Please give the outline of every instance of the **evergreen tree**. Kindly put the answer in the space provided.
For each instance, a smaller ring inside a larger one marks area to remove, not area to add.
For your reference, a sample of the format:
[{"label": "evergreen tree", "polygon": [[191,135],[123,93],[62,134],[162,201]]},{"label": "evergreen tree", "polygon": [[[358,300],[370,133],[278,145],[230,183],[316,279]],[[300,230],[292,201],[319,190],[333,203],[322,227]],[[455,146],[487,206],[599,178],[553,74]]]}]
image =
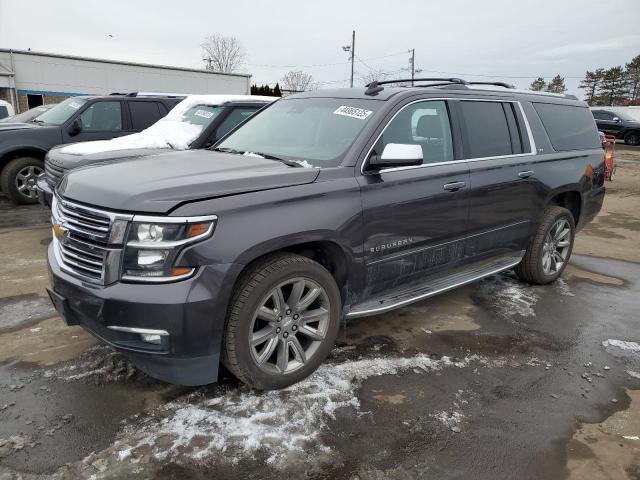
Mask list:
[{"label": "evergreen tree", "polygon": [[275,87],[273,91],[273,96],[278,97],[282,97],[282,94],[280,88],[279,83],[276,83]]},{"label": "evergreen tree", "polygon": [[253,84],[255,85],[251,85],[250,90],[250,94],[253,95],[257,95],[257,85]]},{"label": "evergreen tree", "polygon": [[532,82],[530,86],[530,90],[536,91],[540,91],[544,90],[546,86],[546,82],[545,81],[542,77],[538,77],[537,79]]},{"label": "evergreen tree", "polygon": [[630,103],[635,104],[640,103],[640,55],[638,55],[625,65],[625,74],[627,81],[629,92],[629,96],[628,96]]},{"label": "evergreen tree", "polygon": [[584,79],[580,83],[578,88],[585,90],[585,99],[589,105],[594,105],[597,99],[596,94],[601,83],[603,78],[604,72],[604,68],[599,68],[594,71],[587,71]]},{"label": "evergreen tree", "polygon": [[605,105],[609,105],[611,106],[623,103],[626,99],[628,92],[628,85],[625,77],[625,73],[620,65],[617,67],[612,67],[604,72],[601,84],[598,91],[599,96]]},{"label": "evergreen tree", "polygon": [[562,94],[567,90],[565,84],[565,79],[558,74],[551,80],[547,86],[546,91],[552,93],[557,93]]}]

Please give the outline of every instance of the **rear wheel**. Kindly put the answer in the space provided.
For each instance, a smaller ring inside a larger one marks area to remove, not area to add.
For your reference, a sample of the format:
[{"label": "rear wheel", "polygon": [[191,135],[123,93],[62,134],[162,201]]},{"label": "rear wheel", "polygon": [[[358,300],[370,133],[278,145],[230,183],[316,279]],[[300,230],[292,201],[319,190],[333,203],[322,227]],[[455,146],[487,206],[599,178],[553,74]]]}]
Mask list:
[{"label": "rear wheel", "polygon": [[561,275],[569,260],[573,246],[575,234],[575,225],[573,216],[569,210],[558,206],[550,206],[545,209],[538,228],[520,264],[516,266],[515,272],[522,280],[536,284],[545,284],[553,282]]},{"label": "rear wheel", "polygon": [[625,134],[624,139],[625,144],[629,145],[636,146],[640,145],[640,132],[636,131],[632,131]]},{"label": "rear wheel", "polygon": [[12,160],[5,165],[0,176],[0,186],[3,192],[14,202],[20,204],[30,204],[37,203],[38,199],[36,184],[38,176],[44,172],[44,165],[43,161],[32,157],[20,157]]},{"label": "rear wheel", "polygon": [[266,390],[284,388],[303,379],[316,370],[331,350],[339,328],[340,306],[339,290],[331,274],[317,262],[302,256],[291,254],[275,254],[264,259],[244,274],[237,287],[228,312],[223,349],[223,363],[239,379],[253,388]]}]

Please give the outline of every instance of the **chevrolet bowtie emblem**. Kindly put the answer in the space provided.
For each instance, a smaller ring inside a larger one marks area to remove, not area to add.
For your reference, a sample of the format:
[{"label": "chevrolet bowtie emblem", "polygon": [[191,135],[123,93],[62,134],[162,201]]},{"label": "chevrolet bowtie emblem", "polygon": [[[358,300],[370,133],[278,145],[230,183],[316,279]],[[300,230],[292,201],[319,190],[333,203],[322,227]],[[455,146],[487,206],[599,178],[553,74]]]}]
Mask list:
[{"label": "chevrolet bowtie emblem", "polygon": [[59,240],[62,240],[65,236],[65,234],[69,231],[63,227],[59,224],[58,223],[54,223],[52,228],[54,236]]}]

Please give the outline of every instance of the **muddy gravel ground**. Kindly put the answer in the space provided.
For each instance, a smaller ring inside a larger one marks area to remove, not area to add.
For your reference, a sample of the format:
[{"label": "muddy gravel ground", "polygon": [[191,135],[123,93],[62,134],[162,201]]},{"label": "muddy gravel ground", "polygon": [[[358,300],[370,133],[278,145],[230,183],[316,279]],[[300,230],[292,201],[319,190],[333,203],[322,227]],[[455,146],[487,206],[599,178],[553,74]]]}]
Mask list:
[{"label": "muddy gravel ground", "polygon": [[608,194],[601,216],[579,234],[572,260],[559,283],[543,287],[522,284],[510,271],[385,315],[347,322],[329,359],[311,378],[284,391],[260,393],[250,391],[225,374],[218,384],[202,388],[175,387],[149,378],[108,347],[101,346],[80,327],[65,327],[46,299],[44,289],[48,283],[44,253],[50,236],[47,211],[36,206],[15,208],[0,198],[0,479],[151,478],[165,479],[214,478],[408,479],[640,479],[640,149],[620,148],[616,180],[607,184]]}]

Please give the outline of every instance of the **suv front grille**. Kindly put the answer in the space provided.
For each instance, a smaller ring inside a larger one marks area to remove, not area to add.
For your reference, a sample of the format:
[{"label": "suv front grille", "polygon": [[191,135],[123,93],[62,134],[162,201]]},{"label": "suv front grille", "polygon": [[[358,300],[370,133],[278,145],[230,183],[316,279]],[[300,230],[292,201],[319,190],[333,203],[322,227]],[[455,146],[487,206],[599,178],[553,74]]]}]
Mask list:
[{"label": "suv front grille", "polygon": [[88,209],[78,205],[60,200],[57,203],[58,211],[60,218],[64,221],[71,232],[75,235],[93,240],[98,240],[104,243],[108,242],[111,220],[108,215],[93,209]]},{"label": "suv front grille", "polygon": [[53,191],[57,187],[65,173],[64,167],[60,164],[48,157],[45,160],[45,178],[49,186]]},{"label": "suv front grille", "polygon": [[55,255],[61,268],[72,275],[93,283],[107,284],[117,280],[118,272],[122,250],[122,243],[127,223],[133,216],[100,210],[64,200],[54,195],[52,203],[52,218],[54,234],[53,238]]}]

